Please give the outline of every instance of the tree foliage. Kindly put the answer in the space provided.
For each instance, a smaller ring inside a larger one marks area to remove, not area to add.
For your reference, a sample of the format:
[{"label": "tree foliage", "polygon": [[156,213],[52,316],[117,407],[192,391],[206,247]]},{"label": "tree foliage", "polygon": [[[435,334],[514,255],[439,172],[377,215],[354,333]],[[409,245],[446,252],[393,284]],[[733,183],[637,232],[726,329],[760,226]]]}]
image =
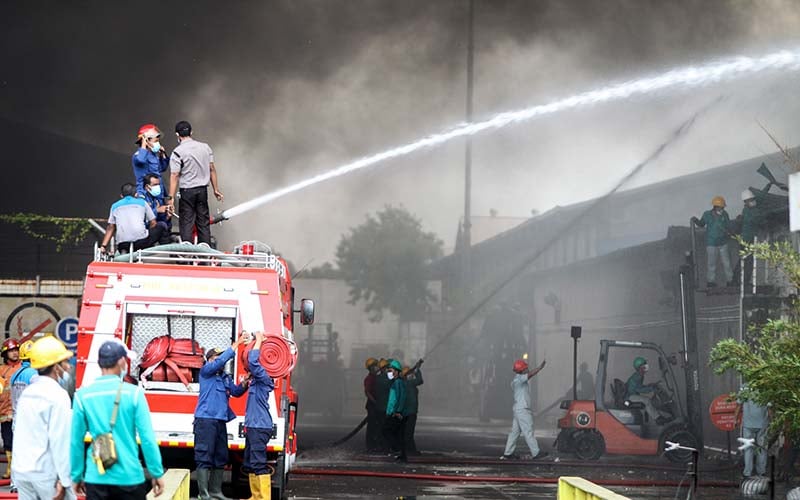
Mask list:
[{"label": "tree foliage", "polygon": [[364,302],[364,308],[372,322],[381,321],[384,311],[388,310],[404,319],[420,319],[429,308],[430,300],[434,298],[427,285],[426,266],[435,259],[442,257],[442,241],[433,233],[424,231],[420,221],[405,209],[388,206],[381,211],[368,217],[364,223],[351,229],[339,242],[336,252],[337,265],[349,287],[350,303]]},{"label": "tree foliage", "polygon": [[[771,404],[773,414],[770,430],[773,435],[783,432],[800,438],[800,320],[800,304],[795,300],[790,318],[769,321],[748,331],[743,342],[732,339],[721,340],[711,351],[710,362],[718,375],[730,370],[738,372],[746,383],[746,387],[738,394],[741,399],[749,399],[761,405]],[[758,259],[763,259],[778,267],[795,287],[800,287],[800,254],[788,242],[744,244],[743,254],[753,253]]]},{"label": "tree foliage", "polygon": [[[65,245],[76,245],[84,239],[92,227],[87,219],[58,217],[48,215],[25,213],[15,213],[13,214],[0,214],[0,221],[15,224],[21,227],[25,233],[34,238],[52,241],[56,244],[56,248],[60,253]],[[48,226],[55,226],[57,232],[49,232],[44,229]]]}]

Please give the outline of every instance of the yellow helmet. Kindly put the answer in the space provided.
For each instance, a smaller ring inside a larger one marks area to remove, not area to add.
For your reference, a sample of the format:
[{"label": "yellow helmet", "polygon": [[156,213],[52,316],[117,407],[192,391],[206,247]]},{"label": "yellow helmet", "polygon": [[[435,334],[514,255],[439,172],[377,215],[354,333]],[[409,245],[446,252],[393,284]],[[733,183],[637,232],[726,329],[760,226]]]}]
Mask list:
[{"label": "yellow helmet", "polygon": [[722,208],[726,207],[726,201],[724,197],[720,196],[716,196],[712,198],[712,206],[715,207],[722,207]]},{"label": "yellow helmet", "polygon": [[365,368],[368,369],[372,366],[378,363],[378,360],[372,357],[369,357],[365,362]]},{"label": "yellow helmet", "polygon": [[389,365],[389,361],[383,358],[381,358],[379,362],[379,368],[383,369],[384,368]]},{"label": "yellow helmet", "polygon": [[30,360],[30,351],[32,346],[34,342],[30,340],[23,342],[19,349],[19,359],[24,360]]},{"label": "yellow helmet", "polygon": [[35,341],[30,349],[29,354],[32,368],[37,369],[45,368],[56,364],[72,357],[73,353],[65,348],[63,343],[54,337],[50,336],[46,336],[36,341]]}]

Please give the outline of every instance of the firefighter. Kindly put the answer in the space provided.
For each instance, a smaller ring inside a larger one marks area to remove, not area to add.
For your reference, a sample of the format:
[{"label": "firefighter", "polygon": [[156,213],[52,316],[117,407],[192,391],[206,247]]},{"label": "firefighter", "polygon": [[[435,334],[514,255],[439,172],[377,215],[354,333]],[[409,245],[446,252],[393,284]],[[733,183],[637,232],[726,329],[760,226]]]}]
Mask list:
[{"label": "firefighter", "polygon": [[660,414],[654,407],[651,399],[655,391],[655,387],[651,384],[643,384],[644,377],[649,368],[648,361],[642,356],[635,358],[633,365],[635,372],[627,379],[626,387],[626,400],[633,402],[640,402],[644,404],[645,410],[651,419],[655,418],[656,423],[660,425],[665,423],[669,420]]},{"label": "firefighter", "polygon": [[171,242],[172,220],[172,205],[162,203],[159,199],[163,199],[163,188],[160,177],[156,174],[148,173],[144,178],[143,182],[145,187],[144,199],[150,207],[156,218],[157,225],[162,226],[162,231],[159,244],[167,244]]},{"label": "firefighter", "polygon": [[730,226],[730,219],[728,214],[725,210],[726,202],[723,196],[715,196],[712,200],[712,209],[704,212],[700,219],[693,217],[691,222],[700,227],[707,227],[705,233],[707,256],[707,288],[716,288],[716,272],[717,260],[721,262],[727,286],[733,286],[733,277],[728,246]]},{"label": "firefighter", "polygon": [[[759,227],[763,220],[761,210],[758,206],[756,198],[752,190],[746,188],[741,195],[744,206],[742,213],[737,219],[741,226],[741,237],[744,243],[752,244],[754,240]],[[744,282],[746,288],[751,285],[753,268],[753,254],[743,256],[740,265]]]},{"label": "firefighter", "polygon": [[11,384],[8,383],[12,375],[18,370],[21,365],[19,354],[20,343],[15,339],[8,339],[3,342],[0,354],[2,356],[4,363],[0,368],[0,378],[2,382],[3,389],[0,393],[0,434],[2,437],[4,450],[7,458],[7,467],[5,473],[1,478],[8,479],[11,477],[11,472],[13,441],[13,408],[11,398]]},{"label": "firefighter", "polygon": [[30,350],[34,342],[29,340],[20,345],[19,354],[21,362],[21,366],[11,377],[9,384],[11,387],[12,410],[14,415],[14,422],[16,419],[16,410],[18,402],[23,390],[38,376],[37,370],[31,367],[30,356]]},{"label": "firefighter", "polygon": [[252,350],[248,354],[248,363],[251,379],[246,406],[245,420],[244,424],[246,429],[243,468],[249,475],[249,482],[253,500],[269,499],[271,495],[271,483],[270,468],[267,462],[267,449],[272,433],[273,424],[269,410],[270,393],[274,388],[274,382],[259,361],[260,349],[265,335],[261,332],[257,332]]},{"label": "firefighter", "polygon": [[71,425],[71,401],[65,389],[69,382],[70,368],[68,361],[73,355],[59,340],[51,336],[45,336],[36,341],[30,348],[31,368],[37,370],[38,376],[19,398],[17,412],[19,418],[16,424],[17,451],[12,470],[15,484],[19,491],[19,497],[25,499],[55,499],[74,498],[70,470],[70,442],[68,438]]},{"label": "firefighter", "polygon": [[375,390],[378,428],[379,449],[382,451],[389,451],[389,443],[384,439],[383,430],[384,424],[386,419],[385,415],[391,381],[387,378],[387,374],[389,363],[387,359],[381,358],[378,363],[378,372],[376,373]]},{"label": "firefighter", "polygon": [[157,225],[156,217],[152,210],[145,200],[136,196],[136,187],[130,183],[126,183],[121,186],[120,199],[111,206],[107,228],[100,247],[101,253],[106,253],[111,239],[116,236],[117,242],[117,249],[122,253],[128,252],[132,245],[133,251],[151,247],[159,242],[164,231],[164,226]]},{"label": "firefighter", "polygon": [[406,462],[407,458],[403,434],[405,420],[404,416],[406,397],[406,386],[404,381],[401,376],[402,366],[399,361],[393,359],[389,361],[386,374],[387,378],[390,382],[390,388],[386,407],[384,415],[385,419],[383,429],[384,437],[392,450],[400,451],[396,459],[397,461]]},{"label": "firefighter", "polygon": [[513,370],[516,374],[512,380],[511,385],[514,397],[512,429],[508,437],[502,460],[518,458],[514,453],[517,440],[521,434],[524,438],[528,447],[531,451],[532,459],[537,459],[545,457],[549,454],[541,450],[534,435],[534,424],[529,391],[529,380],[544,368],[546,361],[542,362],[537,368],[530,370],[526,360],[519,359],[513,363]]},{"label": "firefighter", "polygon": [[366,400],[365,408],[367,412],[366,447],[367,451],[378,451],[381,446],[379,435],[380,431],[380,420],[378,417],[379,411],[377,406],[376,391],[376,384],[378,369],[378,360],[374,358],[368,358],[365,362],[365,368],[369,371],[363,381]]},{"label": "firefighter", "polygon": [[[159,180],[163,181],[161,174],[169,167],[169,157],[160,143],[161,132],[155,124],[150,123],[141,126],[138,132],[136,143],[139,147],[132,157],[132,162],[133,170],[136,181],[137,193],[143,197],[146,193],[144,179],[147,174],[153,174],[158,176]],[[160,204],[164,205],[164,192],[158,198]]]},{"label": "firefighter", "polygon": [[402,375],[405,382],[406,388],[404,436],[405,450],[408,455],[419,455],[414,438],[418,412],[419,386],[424,383],[420,367],[424,361],[421,359],[412,367],[407,367],[403,369]]},{"label": "firefighter", "polygon": [[198,500],[214,499],[223,500],[222,487],[224,469],[228,462],[228,444],[227,423],[234,419],[235,415],[229,405],[229,397],[241,397],[247,389],[248,381],[236,385],[231,375],[224,371],[225,364],[234,357],[241,340],[237,340],[227,349],[210,348],[206,354],[206,362],[199,372],[200,393],[194,415],[194,457],[197,467],[196,474],[198,486]]}]

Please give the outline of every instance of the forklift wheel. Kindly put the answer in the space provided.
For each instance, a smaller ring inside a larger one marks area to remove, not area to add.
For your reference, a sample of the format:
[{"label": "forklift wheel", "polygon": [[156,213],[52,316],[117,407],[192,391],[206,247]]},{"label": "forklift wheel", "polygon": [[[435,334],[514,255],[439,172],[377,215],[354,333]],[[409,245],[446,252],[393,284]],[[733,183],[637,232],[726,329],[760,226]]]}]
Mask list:
[{"label": "forklift wheel", "polygon": [[[663,433],[660,441],[662,444],[661,450],[665,449],[663,443],[669,441],[679,443],[683,446],[694,448],[698,447],[699,443],[696,437],[689,430],[682,426],[669,428]],[[692,452],[684,450],[673,450],[673,451],[663,453],[669,461],[677,463],[688,463],[692,458]]]},{"label": "forklift wheel", "polygon": [[576,456],[582,460],[596,460],[605,452],[605,445],[603,436],[595,430],[583,430],[574,434],[574,447]]}]

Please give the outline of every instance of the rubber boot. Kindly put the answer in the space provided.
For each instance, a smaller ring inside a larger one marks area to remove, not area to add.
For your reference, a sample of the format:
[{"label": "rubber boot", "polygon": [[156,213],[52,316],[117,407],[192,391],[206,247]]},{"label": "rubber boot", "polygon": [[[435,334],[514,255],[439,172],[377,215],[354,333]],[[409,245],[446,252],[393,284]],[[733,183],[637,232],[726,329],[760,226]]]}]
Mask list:
[{"label": "rubber boot", "polygon": [[262,500],[271,500],[271,491],[272,493],[271,484],[271,474],[264,474],[256,476],[259,484],[260,497],[256,497]]},{"label": "rubber boot", "polygon": [[259,500],[263,497],[260,496],[260,485],[256,475],[251,472],[248,476],[251,493],[250,500]]},{"label": "rubber boot", "polygon": [[230,500],[222,494],[222,488],[224,469],[210,469],[210,476],[208,485],[208,492],[211,498],[215,500]]},{"label": "rubber boot", "polygon": [[7,459],[7,467],[2,479],[9,479],[11,476],[11,471],[12,457],[12,453],[11,451],[7,451],[5,452]]},{"label": "rubber boot", "polygon": [[198,468],[196,471],[196,476],[198,488],[197,500],[208,500],[211,498],[209,492],[209,481],[211,470],[206,468],[200,469]]}]

